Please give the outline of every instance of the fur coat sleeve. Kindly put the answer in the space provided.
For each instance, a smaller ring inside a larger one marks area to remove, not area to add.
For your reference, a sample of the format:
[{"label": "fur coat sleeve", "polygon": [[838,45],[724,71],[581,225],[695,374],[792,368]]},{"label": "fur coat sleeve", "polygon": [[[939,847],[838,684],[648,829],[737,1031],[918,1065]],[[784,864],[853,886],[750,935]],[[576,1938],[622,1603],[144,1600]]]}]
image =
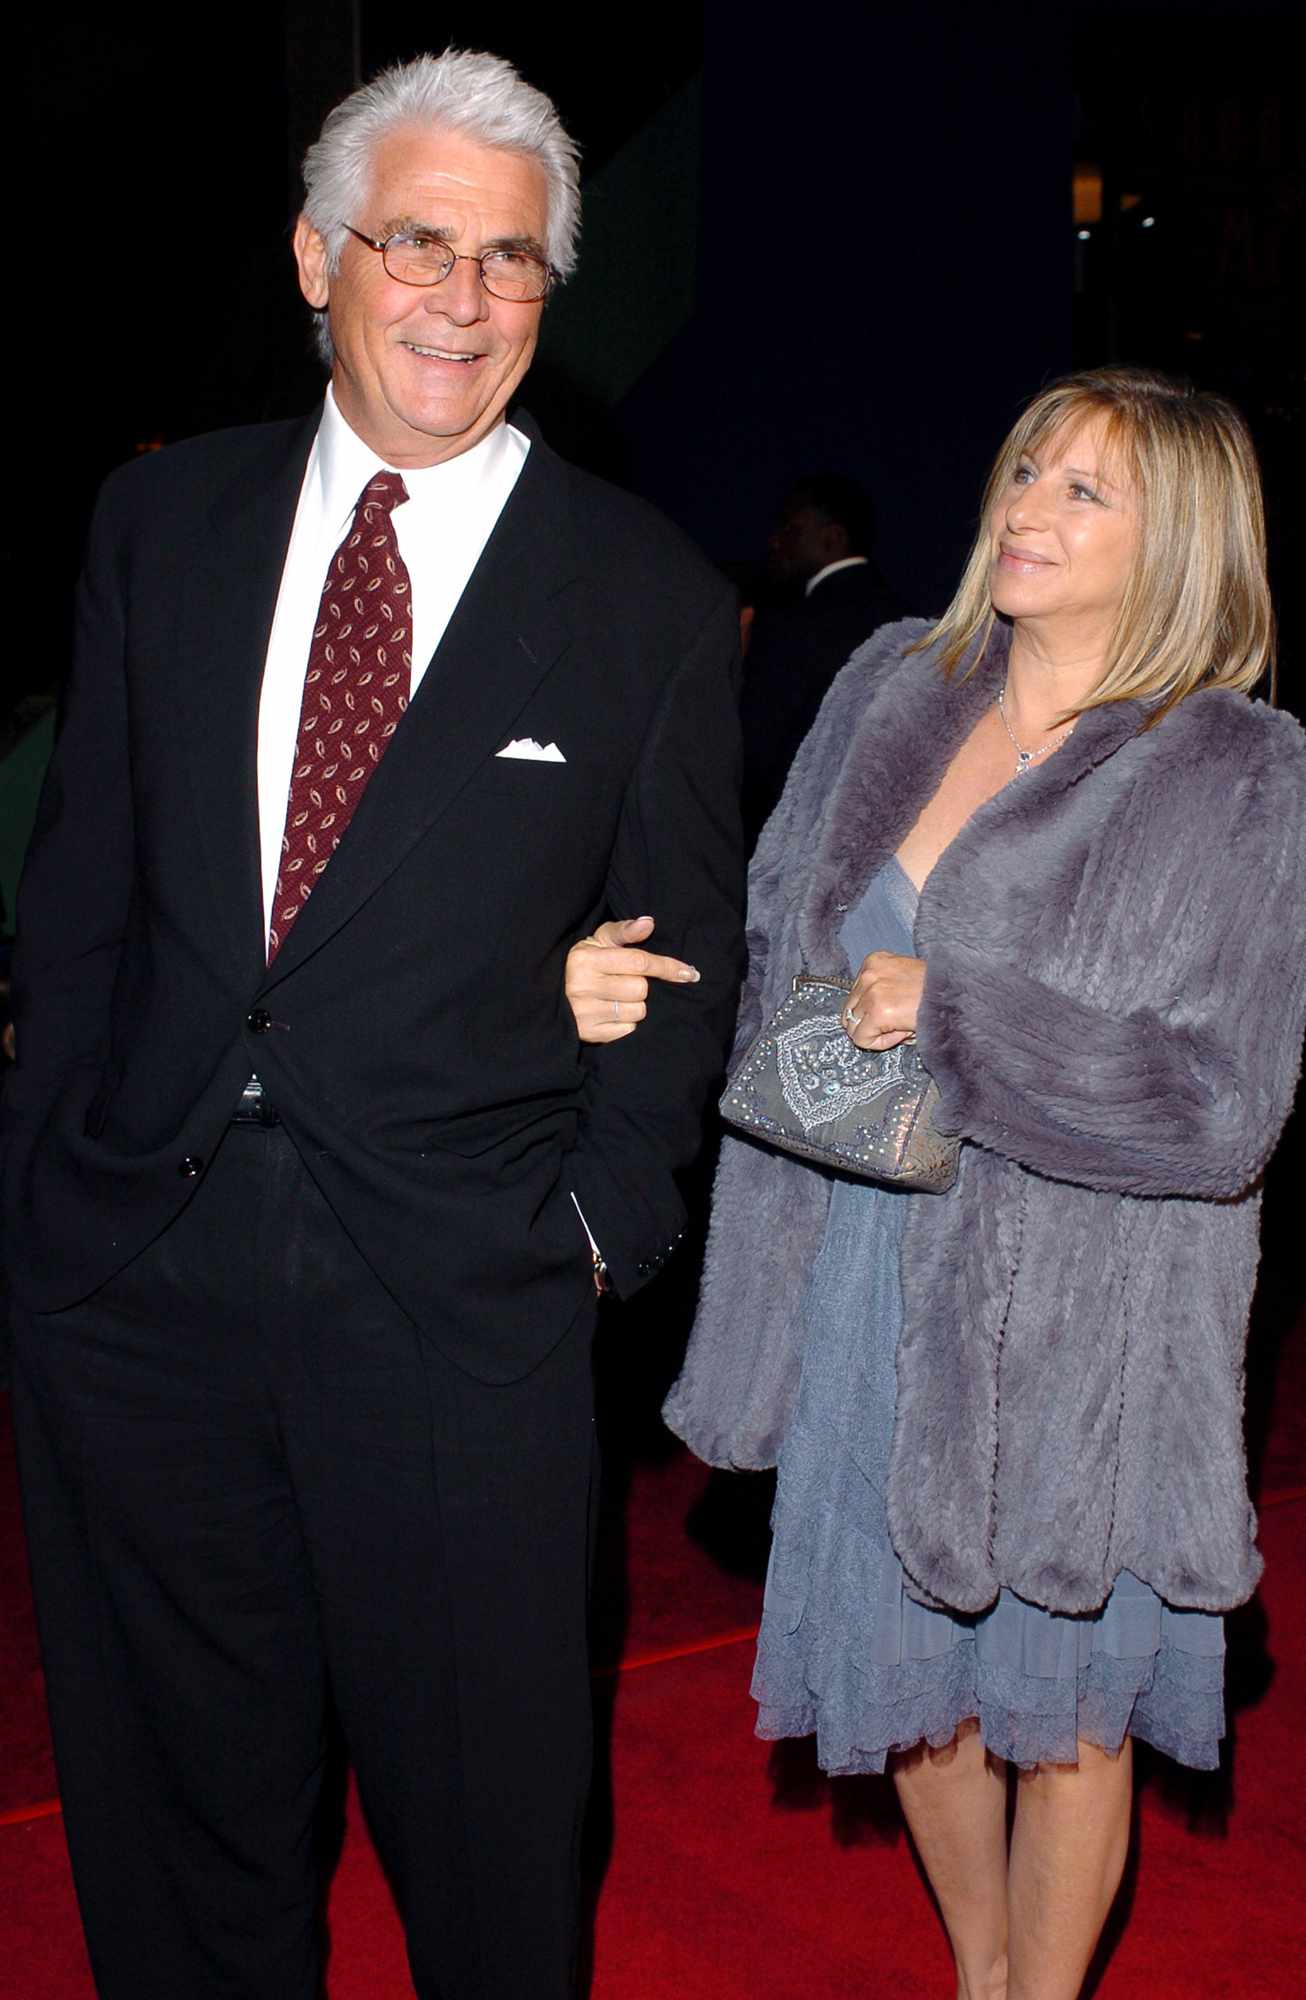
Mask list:
[{"label": "fur coat sleeve", "polygon": [[[1141,979],[1134,1005],[1104,964],[1100,988],[1082,943],[1072,985],[1055,959],[1042,977],[993,947],[1003,921],[986,897],[951,906],[946,932],[934,907],[917,940],[929,969],[918,1034],[951,1130],[1050,1177],[1138,1196],[1236,1197],[1263,1169],[1292,1102],[1306,999],[1305,771],[1301,730],[1292,718],[1228,693],[1190,696],[1158,730],[1156,768],[1119,807],[1128,820],[1109,843],[1147,860],[1136,882],[1123,884],[1119,908],[1101,916],[1128,940],[1103,939],[1103,958],[1168,968],[1168,980]],[[1012,821],[1012,861],[1023,826]],[[1059,914],[1052,904],[1040,920],[1051,927]]]},{"label": "fur coat sleeve", "polygon": [[[796,1302],[824,1230],[831,1180],[822,1170],[727,1132],[721,1140],[698,1319],[684,1368],[663,1409],[666,1422],[707,1463],[744,1470],[774,1465],[797,1386],[802,1347]],[[789,990],[792,977],[805,963],[799,923],[832,786],[878,687],[903,669],[904,650],[927,629],[923,621],[909,620],[884,628],[854,654],[829,691],[818,718],[795,758],[783,795],[760,838],[750,869],[746,965],[732,1067]],[[834,968],[837,957],[815,969]]]}]

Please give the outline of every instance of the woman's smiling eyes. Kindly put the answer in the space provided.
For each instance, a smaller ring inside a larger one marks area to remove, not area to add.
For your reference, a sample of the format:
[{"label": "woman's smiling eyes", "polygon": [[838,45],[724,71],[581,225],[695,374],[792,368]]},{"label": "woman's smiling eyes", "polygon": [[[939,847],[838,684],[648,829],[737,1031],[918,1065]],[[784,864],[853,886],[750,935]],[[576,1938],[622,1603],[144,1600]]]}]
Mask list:
[{"label": "woman's smiling eyes", "polygon": [[[1066,490],[1072,499],[1100,504],[1104,504],[1101,495],[1081,480],[1073,479],[1068,484]],[[1021,462],[1012,474],[1012,484],[1018,486],[1028,485],[1040,476],[1038,468],[1028,462]]]}]

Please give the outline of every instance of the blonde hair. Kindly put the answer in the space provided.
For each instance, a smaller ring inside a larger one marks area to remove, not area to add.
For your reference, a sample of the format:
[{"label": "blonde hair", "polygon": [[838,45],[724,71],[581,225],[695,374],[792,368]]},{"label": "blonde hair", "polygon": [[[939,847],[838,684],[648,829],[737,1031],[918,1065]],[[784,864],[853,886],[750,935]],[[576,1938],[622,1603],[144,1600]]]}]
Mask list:
[{"label": "blonde hair", "polygon": [[1001,448],[984,492],[980,528],[953,601],[920,646],[938,645],[940,669],[951,676],[969,654],[971,672],[982,657],[996,618],[990,598],[990,515],[1023,457],[1053,438],[1064,439],[1097,416],[1104,416],[1103,456],[1131,482],[1139,529],[1137,551],[1099,683],[1078,712],[1131,698],[1151,704],[1149,727],[1186,695],[1210,685],[1248,692],[1273,663],[1274,623],[1266,570],[1264,514],[1256,455],[1245,422],[1233,406],[1221,398],[1149,370],[1113,366],[1065,377],[1044,390],[1023,413]]}]

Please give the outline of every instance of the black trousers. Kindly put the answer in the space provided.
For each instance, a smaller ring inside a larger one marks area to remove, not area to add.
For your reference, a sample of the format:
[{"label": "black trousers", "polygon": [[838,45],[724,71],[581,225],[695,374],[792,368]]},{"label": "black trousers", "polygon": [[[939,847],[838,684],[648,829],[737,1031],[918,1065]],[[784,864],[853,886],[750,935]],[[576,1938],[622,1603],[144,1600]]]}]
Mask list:
[{"label": "black trousers", "polygon": [[534,1374],[510,1386],[484,1386],[443,1359],[383,1289],[317,1191],[284,1130],[233,1127],[175,1225],[89,1301],[58,1314],[19,1316],[15,1397],[27,1521],[66,1829],[97,1987],[104,2000],[309,2000],[321,1980],[318,1814],[329,1703],[339,1715],[375,1840],[397,1893],[420,2000],[566,2000],[574,1992],[578,1841],[590,1765],[591,1712],[585,1642],[592,1473],[591,1304]]}]

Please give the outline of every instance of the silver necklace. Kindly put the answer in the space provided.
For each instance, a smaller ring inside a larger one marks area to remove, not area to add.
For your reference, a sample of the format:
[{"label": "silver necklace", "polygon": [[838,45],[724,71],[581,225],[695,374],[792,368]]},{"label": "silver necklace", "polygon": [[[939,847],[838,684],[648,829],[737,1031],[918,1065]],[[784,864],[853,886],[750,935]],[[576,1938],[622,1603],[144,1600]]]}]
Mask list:
[{"label": "silver necklace", "polygon": [[1001,721],[1017,757],[1015,778],[1026,772],[1033,763],[1054,747],[1073,726],[1073,721],[1059,726],[1058,732],[1035,749],[1022,748],[1011,727],[1005,712],[1004,698],[1006,691],[1005,685],[997,691],[996,701]]}]

